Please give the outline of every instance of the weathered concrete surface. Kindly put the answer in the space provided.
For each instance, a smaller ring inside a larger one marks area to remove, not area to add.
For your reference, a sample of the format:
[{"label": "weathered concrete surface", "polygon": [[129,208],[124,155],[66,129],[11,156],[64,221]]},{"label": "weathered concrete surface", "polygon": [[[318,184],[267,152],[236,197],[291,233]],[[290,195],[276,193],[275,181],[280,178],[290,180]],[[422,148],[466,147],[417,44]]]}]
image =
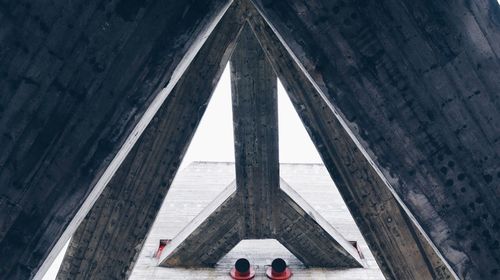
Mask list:
[{"label": "weathered concrete surface", "polygon": [[[34,277],[38,270],[41,275],[83,218],[103,188],[152,117],[169,90],[157,94],[166,86],[171,89],[194,56],[228,5],[230,1],[98,1],[77,0],[73,1],[3,1],[0,5],[0,86],[3,90],[0,96],[0,223],[0,279],[26,279]],[[47,257],[55,245],[54,253]]]},{"label": "weathered concrete surface", "polygon": [[[498,199],[500,195],[500,125],[499,94],[500,10],[495,0],[461,1],[321,1],[254,1],[329,106],[324,109],[337,111],[340,124],[347,129],[361,153],[371,161],[401,202],[410,219],[415,219],[459,276],[464,279],[497,278],[500,273],[500,217]],[[61,246],[86,213],[161,103],[152,101],[164,85],[171,89],[224,8],[228,1],[85,1],[77,0],[69,2],[37,2],[13,1],[0,3],[0,84],[5,93],[0,96],[0,248],[0,277],[28,279],[34,275],[52,248]]]},{"label": "weathered concrete surface", "polygon": [[[367,159],[356,146],[356,144],[343,128],[332,110],[324,109],[328,106],[302,71],[258,12],[254,10],[249,21],[263,49],[290,97],[291,101],[335,182],[337,187],[345,200],[371,250],[387,278],[400,279],[452,279],[450,273],[424,239],[419,239],[411,221],[403,211],[387,186]],[[430,250],[426,252],[423,246],[428,246]]]},{"label": "weathered concrete surface", "polygon": [[335,186],[323,164],[280,164],[280,173],[282,178],[323,217],[348,240],[357,242],[366,264],[364,268],[335,269],[306,267],[298,259],[276,240],[244,240],[239,243],[213,267],[196,268],[170,267],[158,267],[158,259],[155,255],[160,239],[172,239],[195,218],[213,201],[235,180],[235,163],[215,162],[193,162],[178,173],[171,187],[131,274],[129,280],[159,280],[210,279],[229,280],[228,272],[238,258],[243,257],[248,258],[255,267],[257,280],[266,280],[265,271],[273,259],[279,257],[284,258],[290,266],[294,274],[293,279],[307,279],[380,280],[385,279],[378,267],[375,260]]},{"label": "weathered concrete surface", "polygon": [[238,196],[239,194],[236,190],[236,184],[233,182],[219,195],[174,238],[165,248],[160,257],[161,261],[160,265],[172,267],[194,267],[213,266],[244,238],[245,233],[244,222],[245,224],[244,216],[241,215],[241,200]]},{"label": "weathered concrete surface", "polygon": [[337,110],[342,124],[358,142],[358,148],[372,161],[402,202],[410,217],[416,221],[461,279],[494,279],[500,276],[500,214],[498,201],[500,194],[500,81],[498,74],[500,67],[500,10],[496,1],[330,1],[275,1],[253,0],[282,41],[307,73],[329,106],[324,110]]},{"label": "weathered concrete surface", "polygon": [[[275,193],[275,206],[269,214],[276,217],[277,221],[268,224],[273,232],[265,233],[256,238],[253,231],[247,232],[245,226],[250,223],[245,221],[251,215],[243,216],[250,211],[243,204],[242,191],[237,190],[234,182],[230,185],[172,239],[160,256],[160,265],[167,267],[213,267],[242,240],[246,239],[276,239],[307,267],[340,268],[346,269],[360,267],[364,265],[356,249],[311,206],[307,202],[291,189],[285,181],[281,180],[281,189]],[[255,219],[255,226],[258,230],[259,220]],[[262,227],[266,227],[266,223],[261,223]]]},{"label": "weathered concrete surface", "polygon": [[274,211],[278,211],[278,222],[276,227],[276,233],[269,237],[277,240],[300,260],[304,265],[309,267],[340,268],[346,269],[359,267],[363,267],[365,264],[362,260],[356,248],[351,244],[325,219],[304,199],[296,192],[282,178],[280,186],[281,189],[277,197],[279,208]]},{"label": "weathered concrete surface", "polygon": [[284,182],[280,182],[279,169],[277,100],[277,79],[251,29],[247,26],[242,32],[235,51],[231,59],[231,74],[235,142],[236,174],[236,191],[230,186],[175,238],[167,246],[161,257],[161,266],[213,266],[242,239],[257,239],[276,238],[307,266],[347,268],[362,266],[360,258],[355,248],[318,214],[297,194],[292,191]]},{"label": "weathered concrete surface", "polygon": [[277,206],[276,201],[280,186],[279,165],[278,123],[277,100],[277,77],[249,26],[247,25],[243,31],[231,60],[231,86],[234,134],[236,174],[236,183],[243,206],[245,221],[245,232],[246,238],[258,239],[268,237],[276,230],[273,226],[277,225],[278,219],[274,210]]},{"label": "weathered concrete surface", "polygon": [[193,61],[167,98],[157,114],[97,201],[72,238],[58,275],[58,279],[124,279],[128,276],[174,177],[201,118],[225,66],[236,44],[236,39],[243,25],[243,19],[239,5],[233,3],[198,53]]}]

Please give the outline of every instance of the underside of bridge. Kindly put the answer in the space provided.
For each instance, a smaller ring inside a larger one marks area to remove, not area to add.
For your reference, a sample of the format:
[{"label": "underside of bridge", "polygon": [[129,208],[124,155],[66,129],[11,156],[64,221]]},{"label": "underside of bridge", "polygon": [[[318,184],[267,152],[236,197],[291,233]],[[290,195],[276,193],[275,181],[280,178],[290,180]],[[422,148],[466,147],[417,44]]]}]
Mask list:
[{"label": "underside of bridge", "polygon": [[[299,258],[328,259],[323,253],[294,245],[309,243],[285,238],[287,229],[277,222],[279,215],[294,212],[275,207],[273,200],[300,210],[308,207],[281,188],[276,145],[273,94],[279,77],[386,279],[495,279],[500,277],[500,8],[496,0],[413,1],[321,0],[304,1],[236,0],[167,1],[153,0],[1,1],[0,5],[0,253],[0,279],[40,279],[69,237],[73,237],[58,278],[65,279],[122,279],[128,276],[226,64],[231,59],[236,151],[236,184],[220,206],[240,207],[242,215],[229,215],[236,226],[235,239],[272,237],[278,239]],[[358,265],[345,240],[328,230],[329,241],[348,266]],[[303,214],[304,222],[320,226],[310,231],[311,236],[329,227]],[[221,225],[225,219],[207,219]],[[231,248],[220,246],[220,253]]]}]

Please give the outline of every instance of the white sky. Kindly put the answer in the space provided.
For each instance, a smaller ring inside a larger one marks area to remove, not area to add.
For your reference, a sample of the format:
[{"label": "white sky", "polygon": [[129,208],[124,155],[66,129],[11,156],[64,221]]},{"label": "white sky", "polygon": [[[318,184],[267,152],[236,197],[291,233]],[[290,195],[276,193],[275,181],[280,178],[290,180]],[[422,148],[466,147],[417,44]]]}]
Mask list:
[{"label": "white sky", "polygon": [[[234,147],[230,77],[229,67],[226,68],[215,90],[211,100],[182,162],[181,169],[194,161],[215,161],[234,162]],[[282,85],[278,81],[278,105],[279,127],[279,144],[280,162],[287,163],[318,163],[322,162],[319,155],[310,139]],[[47,272],[42,280],[53,280],[56,276],[66,250],[66,245]]]},{"label": "white sky", "polygon": [[[234,142],[232,122],[232,113],[230,75],[229,67],[226,68],[223,74],[197,130],[183,161],[182,168],[193,161],[227,161],[234,162]],[[311,163],[315,163],[322,162],[316,150],[298,116],[281,83],[278,83],[278,99],[280,162]]]}]

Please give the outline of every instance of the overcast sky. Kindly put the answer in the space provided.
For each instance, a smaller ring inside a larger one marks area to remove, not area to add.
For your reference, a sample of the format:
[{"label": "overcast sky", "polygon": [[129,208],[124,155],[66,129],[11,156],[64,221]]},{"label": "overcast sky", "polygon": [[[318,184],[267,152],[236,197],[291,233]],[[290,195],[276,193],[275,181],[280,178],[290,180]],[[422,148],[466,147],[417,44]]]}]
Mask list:
[{"label": "overcast sky", "polygon": [[[234,161],[234,151],[231,101],[230,80],[229,67],[226,67],[224,72],[204,115],[183,161],[183,166],[193,161]],[[278,98],[280,161],[285,162],[318,163],[316,162],[322,162],[317,152],[283,88],[279,82],[278,91]]]},{"label": "overcast sky", "polygon": [[[229,67],[226,68],[216,89],[181,165],[181,169],[194,161],[217,161],[234,162],[234,150],[232,120],[230,74]],[[316,150],[292,105],[283,87],[278,82],[278,99],[280,162],[287,163],[319,163],[321,160]],[[51,280],[55,279],[59,267],[64,255],[65,248],[64,248],[46,274],[43,280]]]}]

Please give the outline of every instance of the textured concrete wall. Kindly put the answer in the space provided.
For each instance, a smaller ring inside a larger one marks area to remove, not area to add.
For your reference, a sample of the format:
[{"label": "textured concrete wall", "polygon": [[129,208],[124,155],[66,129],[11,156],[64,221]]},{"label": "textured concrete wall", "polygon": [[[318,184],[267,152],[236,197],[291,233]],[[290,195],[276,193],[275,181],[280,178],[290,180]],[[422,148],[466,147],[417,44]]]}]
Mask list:
[{"label": "textured concrete wall", "polygon": [[[463,279],[497,278],[500,273],[500,216],[498,200],[500,193],[500,111],[499,96],[500,10],[495,0],[417,1],[276,1],[254,0],[327,101],[340,113],[341,119],[359,142],[358,148],[367,153],[381,173],[458,275]],[[0,244],[0,275],[4,278],[31,278],[67,227],[66,237],[76,225],[73,219],[95,184],[160,89],[177,78],[170,79],[177,64],[186,64],[191,45],[204,34],[228,1],[80,1],[63,2],[47,1],[2,1],[0,6],[0,84],[3,92],[0,96]],[[84,208],[77,219],[82,219],[89,206]]]},{"label": "textured concrete wall", "polygon": [[[33,277],[64,231],[67,239],[78,223],[72,221],[84,201],[88,205],[78,213],[77,220],[82,220],[93,200],[86,201],[93,187],[160,90],[168,84],[173,85],[196,52],[199,45],[226,7],[229,1],[98,1],[1,1],[0,6],[0,110],[0,217],[0,279],[25,279]],[[65,241],[58,243],[61,248]]]},{"label": "textured concrete wall", "polygon": [[396,192],[461,279],[497,279],[500,272],[500,214],[498,200],[500,193],[500,95],[499,62],[500,44],[500,10],[496,1],[288,1],[267,1],[255,0],[259,8],[327,99],[340,114],[347,126]]},{"label": "textured concrete wall", "polygon": [[308,79],[268,25],[258,12],[254,11],[249,21],[261,44],[285,88],[297,112],[328,169],[356,222],[383,272],[387,278],[406,279],[430,278],[435,279],[451,279],[452,276],[447,268],[424,239],[419,237],[418,233],[392,193],[368,160],[356,146],[356,144],[339,121],[335,113],[323,99],[312,83]]},{"label": "textured concrete wall", "polygon": [[138,142],[101,195],[72,238],[57,279],[125,279],[135,261],[179,166],[214,90],[234,48],[239,32],[244,24],[239,5],[233,5],[228,10],[194,59]]}]

